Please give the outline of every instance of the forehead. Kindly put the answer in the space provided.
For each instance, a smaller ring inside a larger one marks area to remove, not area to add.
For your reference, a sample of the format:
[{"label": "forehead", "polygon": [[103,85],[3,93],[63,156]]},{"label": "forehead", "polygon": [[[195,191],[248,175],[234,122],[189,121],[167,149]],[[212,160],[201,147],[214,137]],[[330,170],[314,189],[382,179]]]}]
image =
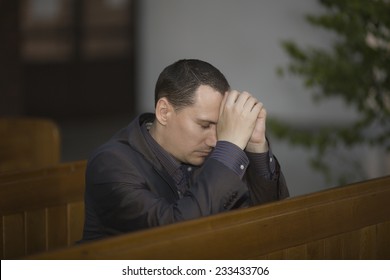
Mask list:
[{"label": "forehead", "polygon": [[201,85],[196,91],[194,97],[195,101],[193,105],[187,108],[192,112],[195,113],[197,118],[206,120],[215,121],[219,118],[219,109],[223,98],[223,94],[209,86]]},{"label": "forehead", "polygon": [[209,86],[205,85],[202,85],[198,87],[199,88],[195,91],[194,98],[195,102],[194,103],[195,106],[212,106],[210,107],[216,106],[220,107],[219,106],[222,101],[223,97],[223,94]]}]

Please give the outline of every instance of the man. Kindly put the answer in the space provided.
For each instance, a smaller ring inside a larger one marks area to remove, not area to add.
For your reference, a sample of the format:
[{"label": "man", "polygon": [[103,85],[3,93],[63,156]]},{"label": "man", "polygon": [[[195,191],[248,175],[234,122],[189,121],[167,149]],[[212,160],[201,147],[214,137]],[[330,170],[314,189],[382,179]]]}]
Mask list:
[{"label": "man", "polygon": [[196,218],[234,209],[277,200],[288,197],[289,193],[278,163],[271,151],[266,138],[266,111],[262,103],[248,93],[232,90],[224,76],[218,69],[206,62],[192,59],[180,60],[164,69],[157,81],[155,91],[155,114],[142,114],[95,152],[89,160],[86,173],[86,191],[85,196],[86,218],[83,236],[83,241],[96,239],[128,232]]}]

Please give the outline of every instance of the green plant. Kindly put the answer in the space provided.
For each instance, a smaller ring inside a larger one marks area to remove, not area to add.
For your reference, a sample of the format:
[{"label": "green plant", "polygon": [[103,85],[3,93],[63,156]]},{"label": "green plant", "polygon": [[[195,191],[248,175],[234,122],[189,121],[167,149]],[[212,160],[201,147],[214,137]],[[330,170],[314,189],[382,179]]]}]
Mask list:
[{"label": "green plant", "polygon": [[[282,76],[288,73],[302,78],[305,86],[313,98],[319,102],[327,98],[340,98],[349,106],[358,112],[358,119],[346,126],[330,126],[307,130],[303,129],[298,129],[283,121],[270,118],[269,125],[271,131],[276,137],[287,140],[294,145],[300,145],[314,150],[315,154],[311,160],[312,166],[323,173],[331,181],[332,174],[330,165],[327,161],[328,155],[341,146],[351,149],[359,145],[368,145],[382,147],[384,151],[390,151],[390,24],[390,0],[319,0],[325,11],[322,15],[306,15],[308,23],[319,28],[323,28],[336,34],[336,40],[330,49],[324,49],[312,47],[301,47],[291,40],[282,42],[282,47],[291,59],[288,65],[278,69],[278,73]],[[346,180],[345,175],[338,178],[341,183]]]}]

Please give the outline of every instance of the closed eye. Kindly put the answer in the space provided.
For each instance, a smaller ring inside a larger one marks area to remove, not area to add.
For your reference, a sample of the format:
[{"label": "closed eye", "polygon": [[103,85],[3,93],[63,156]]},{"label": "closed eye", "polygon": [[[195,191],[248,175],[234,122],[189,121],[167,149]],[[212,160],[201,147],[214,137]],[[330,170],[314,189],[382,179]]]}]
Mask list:
[{"label": "closed eye", "polygon": [[209,129],[215,126],[216,124],[217,123],[209,120],[198,120],[197,122],[199,126],[203,129]]}]

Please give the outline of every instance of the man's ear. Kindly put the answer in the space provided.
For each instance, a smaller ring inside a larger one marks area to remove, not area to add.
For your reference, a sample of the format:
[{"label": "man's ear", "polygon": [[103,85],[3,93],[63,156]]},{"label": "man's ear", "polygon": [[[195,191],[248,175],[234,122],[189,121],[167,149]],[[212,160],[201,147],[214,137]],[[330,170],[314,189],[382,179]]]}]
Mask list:
[{"label": "man's ear", "polygon": [[167,123],[169,119],[169,118],[173,111],[173,107],[170,103],[166,97],[161,97],[157,102],[155,111],[156,117],[156,118],[160,124],[165,126]]}]

